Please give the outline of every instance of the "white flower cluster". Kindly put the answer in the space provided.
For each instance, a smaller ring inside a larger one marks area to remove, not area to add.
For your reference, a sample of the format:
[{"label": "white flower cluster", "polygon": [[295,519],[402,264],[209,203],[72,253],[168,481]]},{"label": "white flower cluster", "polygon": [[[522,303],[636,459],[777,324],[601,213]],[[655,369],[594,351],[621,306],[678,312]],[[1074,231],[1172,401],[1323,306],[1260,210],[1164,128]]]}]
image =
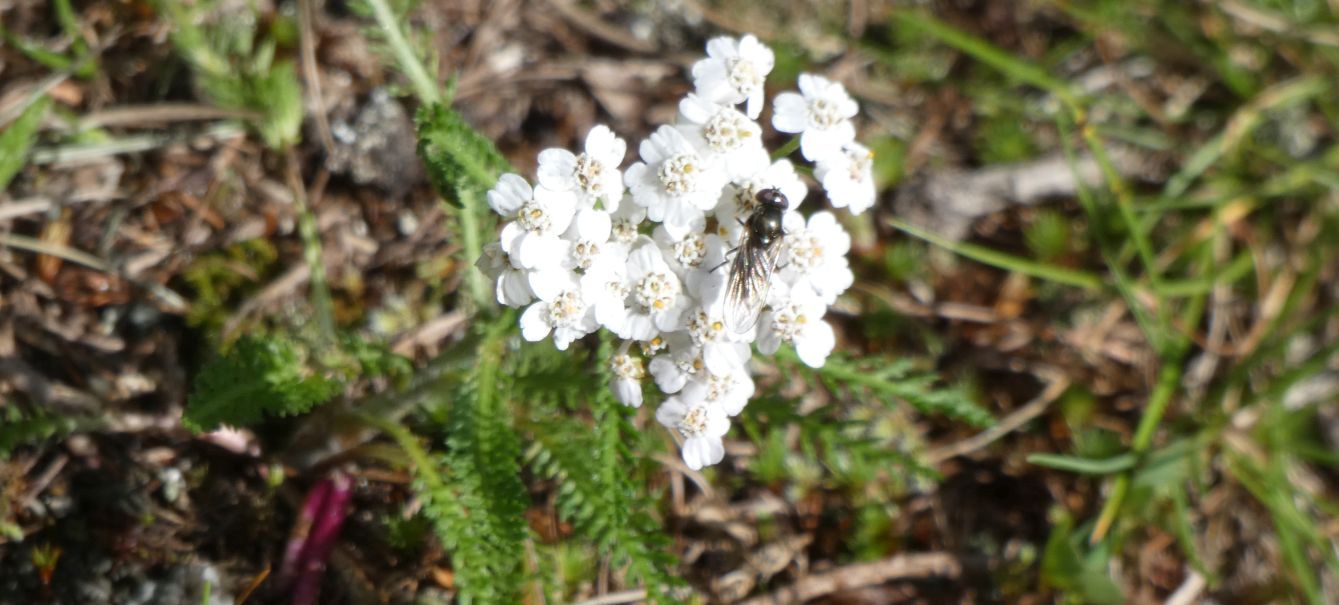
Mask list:
[{"label": "white flower cluster", "polygon": [[[764,354],[772,354],[785,342],[793,345],[804,364],[821,367],[835,344],[833,329],[822,319],[827,309],[854,280],[846,257],[851,240],[830,211],[813,212],[807,220],[796,211],[809,189],[788,159],[771,160],[756,120],[763,107],[765,78],[773,67],[773,52],[749,34],[740,39],[720,37],[707,43],[708,56],[692,66],[695,91],[681,100],[676,124],[662,126],[639,145],[640,160],[620,171],[627,145],[605,125],[589,131],[581,154],[553,148],[539,153],[536,185],[515,174],[505,174],[488,194],[489,204],[506,222],[498,241],[488,245],[478,267],[495,280],[498,302],[525,309],[519,321],[524,339],[535,342],[550,336],[558,349],[603,327],[625,340],[610,363],[615,396],[626,405],[640,406],[647,369],[666,398],[655,417],[682,437],[682,459],[695,470],[723,459],[722,438],[756,389],[747,367],[753,343]],[[807,73],[799,77],[799,93],[785,92],[774,99],[772,125],[778,131],[798,136],[800,150],[833,205],[858,214],[874,204],[870,151],[855,141],[856,103],[840,84]],[[791,203],[784,216],[782,246],[761,316],[748,333],[732,334],[722,319],[729,262],[744,233],[744,221],[756,210],[758,191],[777,188]]]}]

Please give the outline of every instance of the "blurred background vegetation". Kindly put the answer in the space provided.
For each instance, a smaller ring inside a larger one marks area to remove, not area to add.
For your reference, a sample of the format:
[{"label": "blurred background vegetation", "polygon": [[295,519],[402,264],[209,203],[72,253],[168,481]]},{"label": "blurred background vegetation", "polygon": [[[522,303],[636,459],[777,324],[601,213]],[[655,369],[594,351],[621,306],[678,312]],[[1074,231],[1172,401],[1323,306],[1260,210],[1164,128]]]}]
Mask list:
[{"label": "blurred background vegetation", "polygon": [[[304,603],[304,577],[319,585],[322,603],[820,602],[827,603],[1338,603],[1339,309],[1339,4],[1317,0],[748,3],[721,1],[0,0],[0,603]],[[681,466],[674,442],[645,409],[623,409],[607,394],[609,343],[593,337],[568,355],[518,341],[514,316],[495,309],[473,262],[494,226],[480,196],[502,170],[532,173],[539,149],[574,146],[596,122],[635,142],[672,117],[707,38],[753,32],[778,52],[769,93],[790,89],[801,70],[841,80],[861,103],[860,138],[874,148],[881,199],[873,212],[847,220],[857,284],[832,313],[839,353],[814,372],[786,351],[756,360],[760,392],[728,436],[726,462],[700,474]],[[285,551],[307,544],[312,502],[339,490],[340,535],[314,576],[285,570]]]}]

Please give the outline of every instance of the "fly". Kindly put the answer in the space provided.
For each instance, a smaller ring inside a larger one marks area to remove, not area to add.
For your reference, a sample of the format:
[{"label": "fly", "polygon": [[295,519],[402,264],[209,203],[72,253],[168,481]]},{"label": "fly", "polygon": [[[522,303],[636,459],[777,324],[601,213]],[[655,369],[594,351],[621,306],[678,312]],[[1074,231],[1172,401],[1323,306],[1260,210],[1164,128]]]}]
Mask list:
[{"label": "fly", "polygon": [[783,216],[789,205],[788,199],[776,188],[761,190],[755,195],[758,205],[743,223],[744,230],[729,272],[727,284],[724,317],[726,325],[733,333],[742,334],[752,329],[766,300],[772,274],[783,246]]}]

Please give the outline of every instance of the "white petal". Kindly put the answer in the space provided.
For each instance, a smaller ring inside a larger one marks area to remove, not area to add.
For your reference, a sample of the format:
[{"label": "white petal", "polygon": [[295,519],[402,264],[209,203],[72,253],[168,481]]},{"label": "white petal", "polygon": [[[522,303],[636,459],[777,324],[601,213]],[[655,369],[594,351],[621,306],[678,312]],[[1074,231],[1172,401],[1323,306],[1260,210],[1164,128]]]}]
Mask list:
[{"label": "white petal", "polygon": [[536,342],[545,338],[550,333],[551,328],[544,318],[547,313],[548,307],[547,303],[537,302],[526,309],[519,321],[523,337],[526,341]]},{"label": "white petal", "polygon": [[757,119],[762,111],[764,104],[764,99],[763,95],[759,93],[749,95],[747,99],[746,109],[745,114],[751,119]]},{"label": "white petal", "polygon": [[611,219],[609,213],[601,210],[589,209],[583,209],[577,212],[573,225],[578,239],[602,243],[608,241],[611,231]]},{"label": "white petal", "polygon": [[841,145],[847,141],[842,139],[844,132],[838,128],[823,130],[810,128],[801,133],[801,152],[806,159],[812,162],[818,162],[842,154]]},{"label": "white petal", "polygon": [[626,143],[604,124],[594,126],[588,133],[585,142],[585,150],[588,155],[606,164],[605,169],[613,169],[622,163],[626,152]]},{"label": "white petal", "polygon": [[615,397],[620,403],[632,407],[640,407],[643,402],[643,394],[639,383],[635,380],[619,378],[615,378],[612,382],[611,387]]},{"label": "white petal", "polygon": [[596,304],[595,317],[599,324],[622,338],[626,338],[625,334],[629,334],[628,327],[629,313],[627,308],[619,301],[605,299]]},{"label": "white petal", "polygon": [[723,343],[711,342],[703,345],[703,361],[706,368],[710,373],[718,375],[727,375],[736,371],[739,367],[739,362],[732,343]]},{"label": "white petal", "polygon": [[[681,239],[693,229],[694,224],[704,220],[704,210],[682,200],[669,203],[665,206],[662,219],[663,225],[671,236],[676,240]],[[650,214],[650,208],[647,213]]]},{"label": "white petal", "polygon": [[510,219],[523,204],[533,198],[533,190],[523,177],[517,174],[507,173],[500,176],[497,185],[487,193],[489,205],[497,214]]},{"label": "white petal", "polygon": [[697,94],[711,101],[721,103],[730,102],[737,93],[729,83],[726,67],[723,61],[712,59],[704,59],[693,64],[692,75]]},{"label": "white petal", "polygon": [[646,163],[638,162],[630,166],[625,170],[623,175],[625,185],[630,189],[636,190],[638,188],[644,186],[648,182],[648,178],[654,178],[654,174],[649,169]]},{"label": "white petal", "polygon": [[710,447],[706,438],[698,436],[689,439],[684,443],[681,455],[683,460],[688,467],[693,470],[699,470],[705,466],[711,464],[709,461],[711,454]]},{"label": "white petal", "polygon": [[[719,438],[727,433],[731,424],[723,409],[716,407],[708,408],[706,434]],[[719,461],[719,458],[714,463]]]},{"label": "white petal", "polygon": [[525,271],[506,270],[498,278],[496,293],[498,302],[504,305],[512,307],[519,307],[527,304],[535,298],[529,284]]},{"label": "white petal", "polygon": [[624,333],[617,334],[622,338],[629,340],[635,340],[642,341],[649,340],[654,337],[658,332],[651,316],[645,314],[635,313],[630,313],[624,325]]},{"label": "white petal", "polygon": [[788,133],[799,133],[804,131],[808,125],[807,103],[801,95],[791,92],[784,92],[777,95],[773,101],[773,110],[772,125],[778,131]]},{"label": "white petal", "polygon": [[721,36],[709,40],[706,46],[707,56],[717,59],[731,59],[739,56],[738,44],[735,39],[727,36]]},{"label": "white petal", "polygon": [[704,124],[713,117],[718,110],[720,106],[694,93],[690,93],[679,102],[679,111],[682,117],[689,122],[698,125]]},{"label": "white petal", "polygon": [[835,345],[835,335],[830,325],[824,321],[815,321],[804,328],[797,337],[795,343],[796,351],[802,362],[813,368],[822,367]]},{"label": "white petal", "polygon": [[648,370],[652,375],[657,386],[663,393],[675,393],[680,391],[687,381],[687,375],[680,370],[677,365],[669,355],[658,355],[652,359],[648,365]]},{"label": "white petal", "polygon": [[747,60],[753,61],[761,73],[765,75],[771,71],[774,66],[775,60],[774,53],[770,48],[763,44],[752,34],[747,34],[739,41],[738,52],[741,57]]},{"label": "white petal", "polygon": [[551,301],[563,291],[572,288],[572,280],[569,272],[559,268],[548,269],[529,272],[529,283],[530,289],[538,299],[545,301]]},{"label": "white petal", "polygon": [[781,342],[781,337],[775,330],[771,329],[772,325],[772,313],[770,310],[763,313],[758,322],[759,326],[758,337],[756,341],[756,345],[759,352],[765,355],[772,355],[779,349]]},{"label": "white petal", "polygon": [[653,315],[656,328],[662,332],[673,332],[681,330],[685,327],[683,319],[687,310],[684,300],[681,296],[679,303],[666,310],[657,313]]},{"label": "white petal", "polygon": [[688,412],[687,406],[683,403],[679,397],[670,397],[663,402],[656,412],[656,420],[666,427],[675,428],[684,418]]},{"label": "white petal", "polygon": [[574,176],[576,165],[576,156],[566,149],[550,148],[541,152],[538,157],[539,166],[537,170],[539,183],[545,187],[558,191],[567,191],[576,185]]},{"label": "white petal", "polygon": [[553,266],[554,259],[560,259],[566,256],[565,242],[553,236],[545,236],[527,232],[521,235],[513,246],[514,250],[512,255],[521,266],[528,269],[535,269],[548,266]]},{"label": "white petal", "polygon": [[717,464],[723,460],[724,454],[723,441],[718,437],[713,438],[702,438],[703,446],[703,451],[699,455],[704,466],[709,466]]},{"label": "white petal", "polygon": [[821,96],[830,83],[825,77],[805,73],[798,76],[797,81],[798,88],[805,97],[810,98],[815,98]]},{"label": "white petal", "polygon": [[[516,221],[508,221],[504,226],[499,237],[499,243],[503,251],[510,255],[515,248],[515,240],[526,232]],[[509,259],[512,266],[517,266],[516,259]]]}]

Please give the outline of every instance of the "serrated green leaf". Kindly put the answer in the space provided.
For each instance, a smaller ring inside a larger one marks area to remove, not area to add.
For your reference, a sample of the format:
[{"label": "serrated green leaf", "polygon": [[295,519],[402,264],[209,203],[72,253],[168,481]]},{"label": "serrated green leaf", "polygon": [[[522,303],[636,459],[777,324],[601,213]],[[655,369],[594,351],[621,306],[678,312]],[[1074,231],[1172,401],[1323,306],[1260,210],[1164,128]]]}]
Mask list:
[{"label": "serrated green leaf", "polygon": [[4,191],[17,173],[21,170],[36,139],[36,134],[51,105],[50,97],[43,95],[27,107],[0,135],[0,191]]},{"label": "serrated green leaf", "polygon": [[73,430],[76,424],[73,418],[55,413],[40,411],[30,415],[22,415],[15,406],[0,407],[0,458],[7,458],[15,447],[45,440],[55,436],[67,434]]},{"label": "serrated green leaf", "polygon": [[458,207],[463,207],[465,198],[482,193],[494,185],[499,175],[508,168],[508,164],[490,140],[468,125],[459,113],[446,106],[437,104],[421,107],[417,115],[418,153],[427,168],[432,183],[442,197]]},{"label": "serrated green leaf", "polygon": [[301,347],[291,339],[276,335],[268,336],[247,335],[238,340],[225,354],[205,366],[195,381],[183,418],[183,424],[196,432],[213,430],[221,426],[246,426],[258,423],[268,416],[287,416],[305,412],[335,396],[343,387],[339,381],[327,378],[306,365]]}]

